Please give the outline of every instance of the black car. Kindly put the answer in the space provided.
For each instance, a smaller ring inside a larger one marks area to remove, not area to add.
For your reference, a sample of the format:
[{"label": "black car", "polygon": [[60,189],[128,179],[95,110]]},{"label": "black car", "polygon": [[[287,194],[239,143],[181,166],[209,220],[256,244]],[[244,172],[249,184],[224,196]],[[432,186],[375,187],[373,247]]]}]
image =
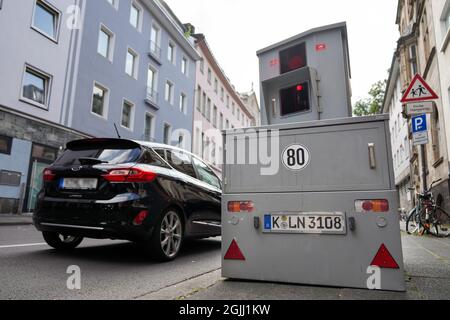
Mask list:
[{"label": "black car", "polygon": [[206,238],[220,235],[221,203],[221,182],[212,169],[196,156],[181,149],[165,145],[121,139],[85,139],[69,142],[65,151],[43,174],[44,185],[38,196],[37,206],[33,216],[34,224],[49,245],[57,249],[72,249],[79,245],[84,237],[102,239],[123,239],[142,243],[146,251],[161,260],[173,260],[178,254],[185,238]]}]

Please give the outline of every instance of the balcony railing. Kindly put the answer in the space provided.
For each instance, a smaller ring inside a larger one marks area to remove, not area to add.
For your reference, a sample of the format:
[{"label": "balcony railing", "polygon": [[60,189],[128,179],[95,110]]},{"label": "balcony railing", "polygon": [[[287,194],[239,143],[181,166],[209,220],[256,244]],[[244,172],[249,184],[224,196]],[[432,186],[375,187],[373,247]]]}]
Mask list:
[{"label": "balcony railing", "polygon": [[147,92],[145,101],[152,106],[157,109],[159,109],[158,105],[159,95],[157,92],[150,87],[147,87]]},{"label": "balcony railing", "polygon": [[149,54],[159,62],[161,61],[161,49],[155,41],[150,40],[149,45]]}]

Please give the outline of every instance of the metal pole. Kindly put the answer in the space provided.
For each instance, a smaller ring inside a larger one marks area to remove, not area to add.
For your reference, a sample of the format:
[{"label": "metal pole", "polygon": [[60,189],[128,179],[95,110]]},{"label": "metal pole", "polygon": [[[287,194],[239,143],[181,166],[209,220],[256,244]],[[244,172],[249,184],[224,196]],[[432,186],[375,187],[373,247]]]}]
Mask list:
[{"label": "metal pole", "polygon": [[427,190],[428,185],[427,182],[427,166],[425,156],[425,147],[424,145],[420,145],[422,162],[422,173],[423,189],[424,191]]}]

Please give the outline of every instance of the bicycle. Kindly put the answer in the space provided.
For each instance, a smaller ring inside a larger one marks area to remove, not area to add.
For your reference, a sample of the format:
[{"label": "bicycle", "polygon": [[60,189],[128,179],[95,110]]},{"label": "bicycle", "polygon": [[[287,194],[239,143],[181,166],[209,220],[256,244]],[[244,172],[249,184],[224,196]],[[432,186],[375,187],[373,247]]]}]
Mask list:
[{"label": "bicycle", "polygon": [[426,190],[422,193],[417,194],[418,201],[416,206],[409,213],[406,222],[406,232],[409,234],[416,234],[420,235],[429,234],[438,237],[448,237],[450,234],[450,215],[440,207],[437,205],[431,190],[435,183],[436,184],[442,180],[438,179],[431,184],[428,190]]}]

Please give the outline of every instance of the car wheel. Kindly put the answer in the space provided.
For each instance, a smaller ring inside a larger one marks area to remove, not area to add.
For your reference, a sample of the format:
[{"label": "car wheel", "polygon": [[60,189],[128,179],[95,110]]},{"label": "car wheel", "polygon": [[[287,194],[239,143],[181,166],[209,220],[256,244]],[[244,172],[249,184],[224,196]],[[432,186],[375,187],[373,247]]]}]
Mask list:
[{"label": "car wheel", "polygon": [[170,261],[175,259],[179,254],[184,238],[184,228],[183,221],[179,213],[173,210],[169,210],[162,215],[155,227],[151,240],[151,254],[160,261]]},{"label": "car wheel", "polygon": [[70,250],[75,248],[83,241],[83,237],[78,237],[59,234],[54,232],[43,232],[43,237],[47,244],[52,247],[59,250]]}]

